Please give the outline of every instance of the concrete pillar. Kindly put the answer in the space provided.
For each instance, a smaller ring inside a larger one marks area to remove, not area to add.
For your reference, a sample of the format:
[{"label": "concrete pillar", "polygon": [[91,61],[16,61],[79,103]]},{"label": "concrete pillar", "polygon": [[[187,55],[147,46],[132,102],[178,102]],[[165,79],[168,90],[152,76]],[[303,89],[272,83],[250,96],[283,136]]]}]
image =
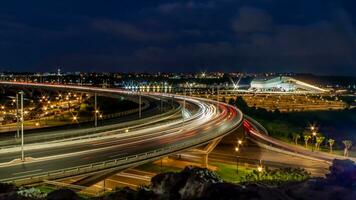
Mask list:
[{"label": "concrete pillar", "polygon": [[204,154],[202,154],[202,168],[208,168],[208,153]]}]

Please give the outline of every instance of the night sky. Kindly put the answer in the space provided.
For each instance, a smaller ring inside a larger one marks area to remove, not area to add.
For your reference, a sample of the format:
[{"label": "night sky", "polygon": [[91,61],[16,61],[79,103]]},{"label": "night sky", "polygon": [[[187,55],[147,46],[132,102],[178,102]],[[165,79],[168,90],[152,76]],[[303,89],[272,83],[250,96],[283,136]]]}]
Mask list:
[{"label": "night sky", "polygon": [[304,72],[320,74],[351,75],[356,76],[356,0],[205,0],[193,0],[189,1],[177,0],[141,0],[90,1],[68,0],[30,0],[24,1],[10,0],[1,2],[0,9],[0,70],[23,71],[55,71],[59,65],[63,71],[155,72],[159,71],[188,72],[200,71],[249,72]]}]

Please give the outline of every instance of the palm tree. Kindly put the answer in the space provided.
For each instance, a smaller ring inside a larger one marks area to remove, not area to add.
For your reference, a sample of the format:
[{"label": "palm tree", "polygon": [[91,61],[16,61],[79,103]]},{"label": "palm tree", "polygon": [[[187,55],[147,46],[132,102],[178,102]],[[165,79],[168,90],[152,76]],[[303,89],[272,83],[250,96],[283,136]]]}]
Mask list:
[{"label": "palm tree", "polygon": [[333,139],[329,139],[328,142],[330,149],[330,153],[334,152],[333,151],[333,146],[335,142],[335,140]]},{"label": "palm tree", "polygon": [[308,146],[308,142],[311,138],[311,136],[309,135],[304,135],[304,140],[306,149]]},{"label": "palm tree", "polygon": [[298,144],[298,140],[300,139],[300,135],[296,133],[294,136],[294,141],[297,146]]},{"label": "palm tree", "polygon": [[349,156],[349,149],[350,149],[352,145],[352,141],[350,140],[344,140],[343,143],[345,147],[344,150],[344,156],[347,157]]},{"label": "palm tree", "polygon": [[317,137],[316,138],[316,142],[315,146],[316,144],[316,149],[319,150],[320,150],[320,144],[324,141],[325,137],[321,136]]}]

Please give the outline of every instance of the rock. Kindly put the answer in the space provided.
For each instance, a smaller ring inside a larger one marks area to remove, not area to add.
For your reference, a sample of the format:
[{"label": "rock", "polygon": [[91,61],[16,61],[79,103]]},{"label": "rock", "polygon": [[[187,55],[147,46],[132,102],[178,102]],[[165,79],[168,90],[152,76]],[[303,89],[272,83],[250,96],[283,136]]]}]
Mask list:
[{"label": "rock", "polygon": [[69,189],[60,189],[49,193],[47,197],[47,200],[80,200],[81,198],[73,191]]},{"label": "rock", "polygon": [[350,160],[339,160],[335,159],[333,162],[332,166],[330,168],[330,173],[326,175],[326,179],[328,183],[328,184],[335,185],[335,184],[341,186],[356,189],[356,166],[354,162]]},{"label": "rock", "polygon": [[241,199],[245,200],[249,199],[258,200],[284,200],[289,198],[278,190],[273,189],[259,185],[251,184],[253,185],[248,185],[244,186],[227,183],[218,183],[212,185],[206,189],[199,199],[210,200],[230,200]]},{"label": "rock", "polygon": [[136,199],[136,191],[133,190],[128,187],[123,187],[125,188],[121,188],[111,193],[104,198],[104,200],[132,200]]},{"label": "rock", "polygon": [[4,183],[0,183],[0,194],[5,193],[11,192],[12,191],[16,191],[17,187],[15,185],[11,184]]},{"label": "rock", "polygon": [[190,167],[186,167],[184,170],[179,173],[170,173],[160,174],[152,178],[151,183],[152,187],[152,191],[156,194],[162,196],[162,198],[171,199],[190,199],[199,197],[210,184],[219,183],[223,181],[214,173],[206,169],[196,167],[194,168]]}]

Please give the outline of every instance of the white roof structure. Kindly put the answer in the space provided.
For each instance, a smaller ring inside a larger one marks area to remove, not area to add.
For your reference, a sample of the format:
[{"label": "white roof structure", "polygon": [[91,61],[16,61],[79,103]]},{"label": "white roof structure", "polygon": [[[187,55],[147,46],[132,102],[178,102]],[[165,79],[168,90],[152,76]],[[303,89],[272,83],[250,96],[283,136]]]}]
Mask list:
[{"label": "white roof structure", "polygon": [[261,92],[291,92],[322,93],[330,91],[304,82],[303,82],[293,78],[284,76],[279,76],[281,77],[277,77],[266,79],[256,79],[252,80],[249,90]]}]

